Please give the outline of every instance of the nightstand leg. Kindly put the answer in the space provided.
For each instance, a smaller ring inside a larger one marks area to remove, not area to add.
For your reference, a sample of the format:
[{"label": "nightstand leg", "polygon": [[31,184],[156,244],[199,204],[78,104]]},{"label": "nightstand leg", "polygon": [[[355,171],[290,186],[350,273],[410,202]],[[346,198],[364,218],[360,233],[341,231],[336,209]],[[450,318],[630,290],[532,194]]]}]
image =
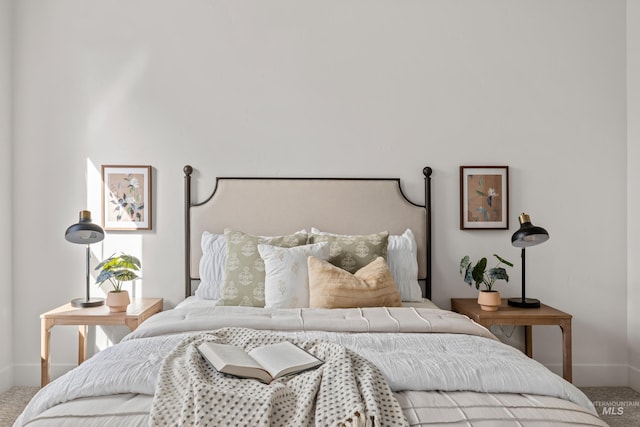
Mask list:
[{"label": "nightstand leg", "polygon": [[138,327],[139,323],[143,321],[145,319],[141,319],[133,318],[131,319],[126,319],[125,322],[126,326],[132,331],[133,331]]},{"label": "nightstand leg", "polygon": [[563,347],[563,378],[568,381],[572,383],[572,335],[571,320],[562,320],[559,325],[562,331]]},{"label": "nightstand leg", "polygon": [[528,357],[532,358],[532,326],[530,325],[526,325],[525,328],[525,352]]},{"label": "nightstand leg", "polygon": [[78,364],[83,363],[86,359],[86,341],[87,329],[87,325],[79,325],[78,346]]},{"label": "nightstand leg", "polygon": [[51,319],[41,319],[41,387],[43,387],[50,382],[50,338],[51,328],[53,327],[54,323]]}]

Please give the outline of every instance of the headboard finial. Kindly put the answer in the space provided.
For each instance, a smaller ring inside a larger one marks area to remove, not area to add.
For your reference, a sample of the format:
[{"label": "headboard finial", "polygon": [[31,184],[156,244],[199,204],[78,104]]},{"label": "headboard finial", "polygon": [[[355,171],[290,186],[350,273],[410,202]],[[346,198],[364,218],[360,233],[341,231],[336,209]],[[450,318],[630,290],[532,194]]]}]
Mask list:
[{"label": "headboard finial", "polygon": [[425,177],[430,177],[432,175],[433,171],[431,167],[426,167],[423,169],[423,173]]},{"label": "headboard finial", "polygon": [[190,165],[185,165],[183,169],[183,171],[186,176],[190,176],[192,174],[193,170],[192,166]]}]

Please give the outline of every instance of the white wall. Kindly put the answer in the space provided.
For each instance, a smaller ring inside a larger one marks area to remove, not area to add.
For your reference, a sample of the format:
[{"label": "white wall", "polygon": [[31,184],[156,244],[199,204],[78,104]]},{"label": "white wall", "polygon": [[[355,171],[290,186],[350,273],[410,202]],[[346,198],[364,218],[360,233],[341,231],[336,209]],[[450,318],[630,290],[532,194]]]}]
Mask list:
[{"label": "white wall", "polygon": [[[24,0],[16,3],[15,119],[14,226],[21,238],[14,241],[15,336],[34,338],[15,340],[16,383],[39,382],[39,314],[82,293],[83,250],[64,241],[63,231],[87,205],[98,218],[98,189],[95,170],[102,164],[149,164],[155,167],[154,231],[136,234],[110,234],[104,244],[110,249],[132,244],[143,258],[143,294],[164,297],[171,307],[182,297],[182,165],[190,163],[196,168],[197,192],[204,198],[217,175],[355,176],[400,176],[410,197],[422,202],[422,167],[434,167],[434,301],[449,308],[449,298],[477,295],[458,278],[458,261],[464,253],[475,257],[496,252],[519,263],[519,252],[509,243],[520,211],[531,213],[534,222],[550,230],[550,241],[528,252],[528,294],[574,315],[574,380],[579,385],[626,384],[627,376],[625,1],[590,0],[485,0],[399,2],[388,0],[270,1],[85,1],[43,2]],[[511,229],[507,231],[458,231],[458,169],[459,165],[509,165],[511,173]],[[561,362],[560,329],[540,326],[534,333],[534,357],[559,371]],[[52,361],[57,368],[67,368],[75,362],[75,330],[55,328]],[[504,296],[517,296],[521,285],[517,268],[510,283],[499,287]]]},{"label": "white wall", "polygon": [[640,0],[627,0],[627,62],[628,148],[628,197],[628,218],[627,222],[628,248],[627,260],[628,278],[628,300],[627,304],[628,318],[629,376],[630,385],[636,390],[640,390],[640,333],[640,313],[638,309],[640,302],[640,277],[637,270],[638,262],[640,258],[640,243],[637,238],[640,234],[640,224],[637,219],[640,215],[640,195],[638,191],[638,182],[640,182],[640,169],[637,164],[640,159]]},{"label": "white wall", "polygon": [[4,208],[0,210],[0,270],[3,276],[0,285],[0,342],[4,343],[0,348],[0,391],[8,388],[13,384],[12,305],[12,273],[11,196],[12,192],[11,177],[11,94],[10,86],[11,72],[11,0],[0,0],[0,196],[3,201]]}]

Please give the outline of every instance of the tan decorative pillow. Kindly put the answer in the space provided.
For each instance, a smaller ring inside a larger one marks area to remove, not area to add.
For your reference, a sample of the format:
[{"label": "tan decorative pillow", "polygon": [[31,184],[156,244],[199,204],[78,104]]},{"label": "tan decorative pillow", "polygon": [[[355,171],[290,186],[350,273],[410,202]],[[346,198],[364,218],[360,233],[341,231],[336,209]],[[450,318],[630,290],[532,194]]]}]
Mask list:
[{"label": "tan decorative pillow", "polygon": [[288,248],[306,244],[307,232],[301,232],[285,236],[267,237],[255,236],[235,230],[226,229],[224,234],[227,245],[227,257],[224,282],[221,290],[220,305],[238,305],[260,307],[265,307],[265,264],[258,251],[258,244],[264,244]]},{"label": "tan decorative pillow", "polygon": [[364,307],[396,307],[401,306],[401,299],[397,286],[385,261],[382,257],[377,257],[374,261],[352,274],[326,261],[310,256],[308,259],[310,308],[341,308]]},{"label": "tan decorative pillow", "polygon": [[315,234],[313,233],[309,235],[309,243],[330,242],[330,256],[328,261],[332,264],[341,268],[351,273],[354,273],[370,263],[378,257],[382,257],[386,260],[389,233],[385,232],[367,235],[349,235]]}]

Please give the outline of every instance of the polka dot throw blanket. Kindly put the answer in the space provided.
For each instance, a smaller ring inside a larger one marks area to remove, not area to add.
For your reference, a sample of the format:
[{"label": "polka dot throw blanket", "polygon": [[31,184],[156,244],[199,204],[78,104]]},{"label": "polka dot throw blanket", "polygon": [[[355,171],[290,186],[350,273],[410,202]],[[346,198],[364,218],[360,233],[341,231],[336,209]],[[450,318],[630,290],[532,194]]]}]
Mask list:
[{"label": "polka dot throw blanket", "polygon": [[277,379],[268,384],[252,379],[244,379],[220,373],[201,357],[196,347],[205,340],[236,345],[248,351],[256,347],[280,342],[287,339],[277,333],[244,328],[224,328],[211,332],[188,336],[167,355],[161,366],[151,412],[150,425],[175,426],[341,426],[404,426],[408,425],[401,409],[384,378],[375,366],[355,353],[338,344],[321,341],[304,341],[289,339],[294,343],[326,362],[318,368]]}]

